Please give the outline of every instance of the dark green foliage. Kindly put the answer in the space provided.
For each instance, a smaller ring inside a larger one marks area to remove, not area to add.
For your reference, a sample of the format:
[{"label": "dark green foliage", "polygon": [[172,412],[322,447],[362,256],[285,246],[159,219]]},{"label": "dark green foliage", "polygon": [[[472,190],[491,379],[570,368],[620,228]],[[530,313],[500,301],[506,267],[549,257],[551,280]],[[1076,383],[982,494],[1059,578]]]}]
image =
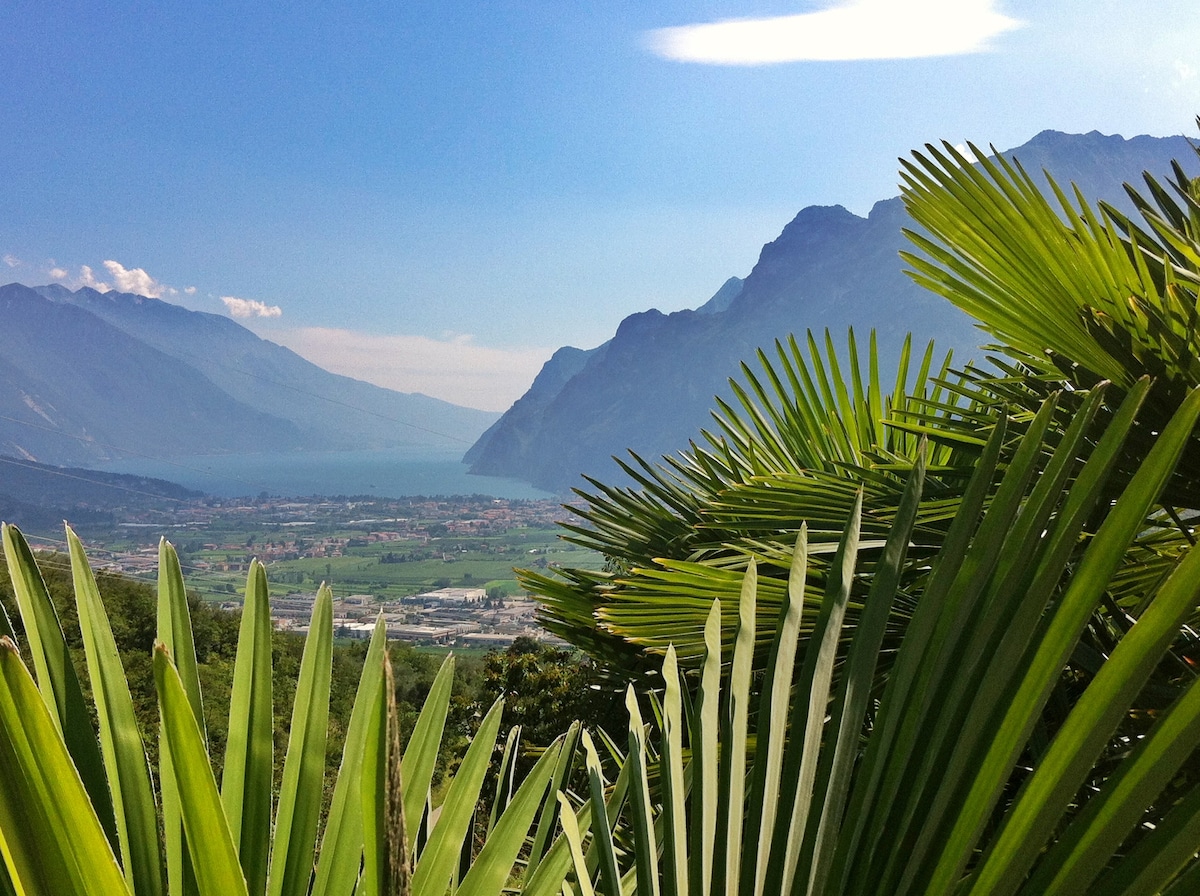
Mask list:
[{"label": "dark green foliage", "polygon": [[545,747],[569,727],[572,721],[581,720],[593,729],[603,729],[610,733],[620,732],[625,724],[624,692],[613,689],[599,678],[594,663],[576,650],[558,648],[527,637],[519,637],[506,651],[489,653],[484,662],[482,687],[486,702],[498,696],[504,696],[508,724],[521,726],[523,740],[530,746]]}]

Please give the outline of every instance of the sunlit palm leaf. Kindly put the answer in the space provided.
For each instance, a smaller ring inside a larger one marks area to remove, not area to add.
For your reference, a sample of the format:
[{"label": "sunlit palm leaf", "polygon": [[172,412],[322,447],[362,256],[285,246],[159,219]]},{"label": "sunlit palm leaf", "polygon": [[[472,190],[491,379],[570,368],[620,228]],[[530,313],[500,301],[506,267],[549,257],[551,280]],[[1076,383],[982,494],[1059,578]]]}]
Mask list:
[{"label": "sunlit palm leaf", "polygon": [[15,526],[3,524],[0,528],[7,565],[39,689],[51,713],[51,719],[63,736],[73,761],[82,779],[97,813],[114,849],[119,850],[114,813],[99,744],[91,717],[52,602],[27,541]]},{"label": "sunlit palm leaf", "polygon": [[253,561],[249,570],[235,662],[226,755],[222,773],[221,796],[249,887],[256,893],[266,889],[270,842],[273,759],[272,681],[271,664],[271,624],[265,572],[259,561]]},{"label": "sunlit palm leaf", "polygon": [[[1125,554],[1178,462],[1200,414],[1200,391],[1192,393],[1157,440],[1136,477],[1117,488],[1119,497],[1082,556],[1075,550],[1080,530],[1122,475],[1118,463],[1150,384],[1141,382],[1101,427],[1096,415],[1106,396],[1094,392],[1073,426],[1046,442],[1056,405],[1049,401],[1006,463],[1000,464],[1004,427],[997,428],[916,598],[916,613],[905,630],[881,694],[871,667],[881,660],[888,601],[896,599],[920,487],[913,476],[911,498],[871,579],[872,591],[852,633],[846,631],[848,590],[831,589],[818,623],[793,692],[795,713],[788,732],[769,723],[772,688],[760,691],[756,748],[740,765],[752,782],[777,748],[789,751],[773,810],[779,820],[765,843],[749,836],[740,863],[725,861],[717,875],[725,892],[912,893],[981,892],[1040,896],[1046,892],[1185,893],[1197,878],[1195,823],[1200,816],[1200,780],[1181,766],[1200,746],[1200,703],[1190,671],[1173,685],[1178,698],[1134,751],[1110,741],[1200,597],[1200,554],[1186,551],[1127,633],[1115,632],[1115,646],[1080,683],[1080,696],[1060,717],[1046,722],[1048,704]],[[737,675],[723,688],[714,672],[707,681],[691,743],[691,789],[686,803],[694,830],[734,830],[744,812],[754,819],[764,807],[742,800],[733,774],[713,778],[702,770],[705,756],[735,757],[751,729],[736,710]],[[576,862],[576,871],[611,893],[633,893],[629,859],[613,840],[607,851],[624,864],[597,877],[593,867]],[[713,847],[719,863],[725,841],[710,835],[690,840],[690,868],[701,868]],[[706,667],[719,665],[714,606]],[[663,812],[654,835],[678,836]],[[625,836],[637,838],[647,827],[629,818]],[[713,714],[711,694],[720,687],[722,715]],[[710,892],[702,877],[693,876],[699,894]],[[1053,724],[1044,743],[1034,728]],[[662,752],[683,750],[664,737]]]},{"label": "sunlit palm leaf", "polygon": [[109,787],[112,792],[123,867],[131,889],[140,896],[153,896],[162,892],[161,861],[156,807],[147,759],[124,670],[96,582],[82,545],[69,526],[66,531],[79,621],[91,687],[98,718],[102,750]]},{"label": "sunlit palm leaf", "polygon": [[0,638],[0,855],[19,893],[36,896],[131,894],[128,886],[48,708],[10,640]]},{"label": "sunlit palm leaf", "polygon": [[[804,615],[810,623],[823,587],[822,571],[860,489],[864,489],[864,568],[868,570],[891,525],[922,435],[912,417],[935,404],[951,414],[969,411],[972,399],[953,395],[947,360],[936,366],[931,345],[915,364],[906,343],[890,395],[879,373],[873,336],[864,359],[851,332],[846,359],[840,359],[828,334],[822,347],[810,334],[804,351],[794,338],[776,344],[774,358],[760,351],[757,370],[745,364],[741,383],[732,383],[734,403],[720,402],[715,433],[703,433],[704,444],[654,467],[635,456],[621,465],[639,488],[596,487],[594,493],[580,492],[582,525],[568,526],[568,540],[603,553],[610,559],[607,572],[561,569],[550,575],[522,570],[522,581],[540,598],[544,625],[612,666],[634,675],[646,666],[641,648],[661,651],[673,642],[681,664],[693,664],[703,655],[702,632],[709,605],[719,596],[727,607],[724,642],[731,643],[741,573],[751,558],[763,563],[758,645],[764,659],[784,592],[794,539],[802,523],[807,526],[814,567],[809,583],[814,601]],[[929,485],[920,510],[914,555],[938,545],[994,417],[974,421],[974,437],[933,441],[928,449]],[[724,571],[709,577],[703,567]]]}]

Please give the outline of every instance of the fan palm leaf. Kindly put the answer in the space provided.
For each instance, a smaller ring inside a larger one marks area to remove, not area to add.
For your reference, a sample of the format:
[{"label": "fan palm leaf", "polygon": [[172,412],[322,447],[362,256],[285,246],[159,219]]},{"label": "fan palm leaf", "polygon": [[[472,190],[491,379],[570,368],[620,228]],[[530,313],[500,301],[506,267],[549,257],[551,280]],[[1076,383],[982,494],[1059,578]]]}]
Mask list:
[{"label": "fan palm leaf", "polygon": [[[1185,892],[1196,880],[1200,779],[1186,763],[1200,745],[1200,689],[1194,672],[1176,670],[1166,711],[1133,739],[1127,733],[1146,701],[1145,687],[1200,598],[1200,551],[1186,549],[1093,673],[1075,669],[1073,658],[1127,553],[1182,457],[1200,414],[1200,391],[1192,391],[1158,437],[1137,475],[1117,488],[1118,497],[1081,556],[1076,548],[1080,532],[1122,475],[1117,462],[1144,409],[1150,383],[1136,382],[1101,434],[1087,421],[1050,443],[1036,431],[1023,434],[1009,462],[1001,467],[998,435],[979,464],[927,576],[910,595],[916,607],[889,664],[883,634],[899,588],[924,483],[919,463],[869,584],[858,576],[860,517],[852,510],[842,537],[808,645],[794,667],[782,652],[796,635],[798,606],[806,600],[808,563],[799,558],[774,632],[772,677],[754,689],[747,674],[757,637],[754,605],[762,580],[749,564],[734,643],[723,647],[717,635],[723,610],[714,600],[706,625],[705,681],[690,719],[690,757],[676,736],[685,719],[670,691],[678,680],[674,647],[668,647],[662,671],[668,687],[661,740],[646,733],[640,716],[630,713],[630,764],[653,764],[656,740],[660,764],[689,766],[665,775],[690,782],[686,794],[654,799],[646,784],[634,784],[653,808],[649,821],[630,818],[624,839],[599,844],[613,867],[596,869],[577,848],[575,872],[584,891],[612,894],[653,893],[659,885],[673,893],[998,894]],[[1066,667],[1080,694],[1061,717],[1051,710]],[[848,612],[851,594],[870,585],[856,623]],[[881,690],[874,682],[885,662],[891,670]],[[725,661],[734,670],[724,680],[714,672]],[[780,705],[789,706],[787,724],[780,724]],[[803,535],[794,556],[804,558]]]},{"label": "fan palm leaf", "polygon": [[[993,422],[954,395],[948,356],[938,363],[931,344],[916,358],[906,341],[892,386],[880,376],[873,334],[864,355],[850,332],[844,361],[827,333],[821,344],[811,333],[803,346],[793,337],[776,344],[773,358],[759,351],[757,369],[743,364],[742,379],[731,384],[732,401],[719,400],[712,429],[686,452],[655,467],[635,455],[619,463],[636,487],[613,487],[591,480],[594,492],[577,491],[584,504],[574,508],[582,522],[566,525],[568,540],[606,555],[607,570],[560,569],[550,574],[521,570],[522,581],[540,597],[544,625],[627,675],[647,669],[643,648],[661,651],[674,642],[680,663],[691,665],[702,655],[705,610],[717,596],[727,608],[723,638],[728,642],[734,630],[740,576],[752,558],[763,562],[758,649],[764,658],[791,562],[793,541],[802,521],[807,526],[814,565],[812,595],[820,595],[822,569],[836,545],[843,521],[862,490],[864,569],[880,547],[893,519],[923,433],[889,424],[937,404],[971,417],[980,427],[973,439],[946,439],[927,448],[930,488],[918,512],[918,543],[937,545]],[[804,618],[815,615],[815,597]]]}]

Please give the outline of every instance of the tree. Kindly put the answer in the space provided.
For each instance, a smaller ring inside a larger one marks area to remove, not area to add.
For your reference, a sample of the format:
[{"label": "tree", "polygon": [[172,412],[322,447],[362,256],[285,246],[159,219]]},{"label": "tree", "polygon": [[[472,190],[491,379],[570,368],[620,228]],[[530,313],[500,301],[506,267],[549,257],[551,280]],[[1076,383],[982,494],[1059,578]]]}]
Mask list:
[{"label": "tree", "polygon": [[[774,888],[784,873],[815,893],[1193,892],[1200,883],[1195,709],[1200,557],[1192,548],[1200,498],[1197,452],[1200,191],[1177,167],[1173,193],[1148,179],[1152,201],[1138,199],[1145,221],[1138,226],[1110,208],[1074,207],[1054,185],[1054,208],[1018,166],[986,161],[976,170],[948,145],[906,164],[905,201],[921,226],[914,276],[975,315],[1004,345],[993,370],[970,368],[906,386],[904,363],[891,396],[883,395],[871,353],[863,373],[850,342],[850,376],[842,378],[831,346],[822,360],[811,337],[807,363],[793,340],[735,389],[740,407],[721,406],[717,433],[659,468],[635,459],[624,466],[642,488],[618,489],[595,483],[568,538],[608,553],[605,573],[524,574],[559,633],[634,676],[666,653],[658,792],[637,701],[632,698],[628,761],[616,783],[634,853],[625,866],[602,832],[587,866],[576,849],[576,873],[616,893],[659,880],[672,893],[686,876]],[[830,552],[831,523],[850,518],[837,555]],[[790,703],[793,638],[799,638],[797,699]],[[691,771],[683,771],[684,717],[691,719]],[[593,761],[592,814],[606,797]],[[676,664],[694,669],[673,697]],[[923,434],[931,444],[927,461],[913,448]],[[700,707],[683,714],[690,690]]]},{"label": "tree", "polygon": [[[783,599],[792,539],[805,522],[816,550],[803,629],[815,619],[826,557],[859,488],[864,489],[864,540],[878,545],[892,520],[921,435],[930,438],[929,474],[905,577],[916,577],[942,541],[988,436],[1002,420],[1012,433],[1023,432],[1049,394],[1059,393],[1046,439],[1058,440],[1099,382],[1112,381],[1097,412],[1103,422],[1140,378],[1150,376],[1151,391],[1118,465],[1128,479],[1200,374],[1195,308],[1200,192],[1179,167],[1170,190],[1148,178],[1151,203],[1132,191],[1145,219],[1139,227],[1112,208],[1074,207],[1051,180],[1056,209],[1017,165],[987,158],[976,168],[950,145],[906,162],[904,201],[923,231],[911,235],[923,254],[909,254],[914,277],[972,314],[1001,342],[989,367],[955,371],[929,347],[917,358],[906,347],[894,379],[880,377],[872,341],[863,357],[852,333],[841,359],[827,333],[823,351],[810,333],[806,354],[792,337],[758,356],[758,370],[743,364],[742,381],[732,383],[737,405],[720,403],[714,424],[689,450],[656,466],[635,456],[620,465],[638,485],[622,489],[591,480],[592,491],[579,491],[581,523],[568,527],[567,540],[605,553],[606,570],[520,571],[523,584],[540,598],[547,627],[626,677],[636,677],[658,665],[645,651],[660,655],[671,642],[685,667],[700,661],[705,614],[714,597],[724,600],[723,643],[731,646],[739,581],[751,558],[759,562],[763,578],[757,663],[766,661],[769,627]],[[1181,472],[1174,476],[1159,508],[1175,525],[1155,527],[1130,547],[1129,563],[1145,576],[1165,575],[1190,536],[1178,520],[1200,512],[1200,483]],[[1139,582],[1134,577],[1119,583],[1116,604],[1137,606]],[[1181,471],[1200,466],[1200,440],[1190,441]],[[900,605],[890,627],[894,636],[905,624],[907,606]],[[875,549],[863,550],[863,574],[868,577]],[[1008,444],[1001,449],[1001,468],[1012,455]]]},{"label": "tree", "polygon": [[623,696],[599,677],[593,663],[572,650],[566,650],[523,636],[515,639],[507,650],[489,652],[485,658],[481,692],[487,699],[504,698],[510,723],[521,726],[523,741],[537,749],[550,744],[576,720],[584,718],[593,729],[604,729],[614,733],[624,729]]}]

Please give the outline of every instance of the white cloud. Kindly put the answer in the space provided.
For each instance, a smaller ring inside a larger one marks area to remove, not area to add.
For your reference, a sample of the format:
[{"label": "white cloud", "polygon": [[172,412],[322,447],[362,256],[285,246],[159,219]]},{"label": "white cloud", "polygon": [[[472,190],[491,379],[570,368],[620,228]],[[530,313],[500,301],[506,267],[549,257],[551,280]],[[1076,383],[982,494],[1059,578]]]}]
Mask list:
[{"label": "white cloud", "polygon": [[403,392],[418,392],[468,407],[497,411],[505,410],[526,391],[539,370],[552,353],[553,349],[497,349],[475,345],[468,334],[446,334],[444,339],[402,335],[378,335],[340,329],[311,327],[270,332],[268,338],[287,346],[309,360],[330,371]]},{"label": "white cloud", "polygon": [[259,300],[251,300],[229,296],[222,296],[221,300],[225,305],[230,315],[236,318],[279,318],[282,314],[282,309],[277,305],[269,306]]},{"label": "white cloud", "polygon": [[111,290],[112,286],[96,278],[91,267],[87,265],[83,265],[80,270],[81,272],[77,282],[80,286],[89,287],[103,293]]},{"label": "white cloud", "polygon": [[196,294],[197,290],[196,286],[189,286],[184,288],[183,292],[190,296]]},{"label": "white cloud", "polygon": [[69,272],[63,268],[57,267],[53,267],[48,271],[48,275],[54,280],[59,281],[67,279],[69,276]]},{"label": "white cloud", "polygon": [[979,160],[965,141],[961,143],[955,144],[954,148],[963,156],[968,163],[975,163]]},{"label": "white cloud", "polygon": [[653,30],[646,37],[652,51],[671,60],[712,64],[748,66],[800,61],[834,61],[917,58],[975,53],[986,49],[989,39],[1024,24],[995,10],[996,0],[846,0],[816,12],[759,19],[737,19]]},{"label": "white cloud", "polygon": [[10,254],[5,254],[3,257],[3,261],[9,268],[14,268],[22,265],[23,263],[20,259]]},{"label": "white cloud", "polygon": [[141,268],[126,269],[122,264],[114,260],[105,260],[103,264],[112,277],[117,290],[153,298],[161,298],[166,294],[174,294],[175,290],[157,281]]}]

